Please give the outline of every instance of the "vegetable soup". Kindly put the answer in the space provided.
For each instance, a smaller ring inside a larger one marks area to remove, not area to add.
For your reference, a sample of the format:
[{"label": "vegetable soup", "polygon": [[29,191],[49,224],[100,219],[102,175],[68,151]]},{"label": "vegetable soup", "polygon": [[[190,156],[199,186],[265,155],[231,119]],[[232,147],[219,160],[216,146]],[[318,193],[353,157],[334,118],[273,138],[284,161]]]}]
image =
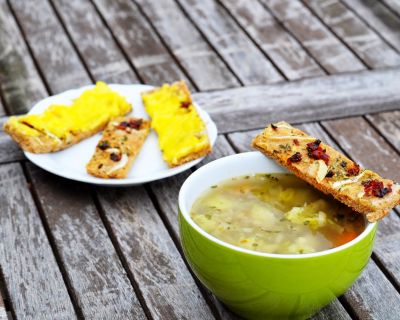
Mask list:
[{"label": "vegetable soup", "polygon": [[330,249],[346,243],[354,239],[364,230],[366,225],[364,217],[341,203],[315,189],[292,174],[276,173],[274,174],[258,174],[233,178],[213,186],[207,190],[196,200],[191,209],[191,217],[203,230],[219,239],[242,248],[268,253],[295,254],[311,253]]}]

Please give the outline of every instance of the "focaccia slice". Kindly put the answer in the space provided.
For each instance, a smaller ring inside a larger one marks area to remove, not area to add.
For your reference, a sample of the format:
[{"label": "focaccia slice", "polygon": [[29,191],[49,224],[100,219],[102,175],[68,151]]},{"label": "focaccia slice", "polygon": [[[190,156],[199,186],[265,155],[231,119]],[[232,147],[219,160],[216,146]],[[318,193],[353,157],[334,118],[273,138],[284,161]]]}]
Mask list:
[{"label": "focaccia slice", "polygon": [[132,165],[135,158],[139,152],[150,130],[150,122],[139,118],[129,117],[121,117],[112,120],[104,131],[101,139],[97,145],[94,154],[86,167],[88,173],[94,176],[107,179],[112,178],[122,179],[126,177]]},{"label": "focaccia slice", "polygon": [[180,81],[172,84],[165,84],[161,87],[143,93],[142,98],[145,108],[152,120],[152,128],[157,132],[159,145],[163,154],[163,158],[171,168],[204,156],[211,152],[211,146],[205,124],[199,115],[194,105],[189,91],[184,81]]},{"label": "focaccia slice", "polygon": [[388,214],[391,209],[400,203],[400,186],[389,179],[382,178],[375,172],[362,168],[344,155],[318,139],[307,134],[285,122],[278,122],[269,126],[253,140],[252,145],[266,155],[272,158],[301,178],[326,194],[330,194],[338,200],[357,211],[366,215],[369,221],[376,221]]}]

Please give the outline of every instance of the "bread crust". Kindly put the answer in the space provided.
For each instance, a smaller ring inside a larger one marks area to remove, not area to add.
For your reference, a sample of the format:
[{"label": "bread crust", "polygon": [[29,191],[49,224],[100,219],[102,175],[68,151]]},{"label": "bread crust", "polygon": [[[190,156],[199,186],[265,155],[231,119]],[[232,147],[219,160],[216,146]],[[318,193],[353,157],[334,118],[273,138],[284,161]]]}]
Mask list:
[{"label": "bread crust", "polygon": [[170,166],[173,167],[179,166],[183,164],[197,159],[205,156],[211,153],[212,149],[210,145],[209,145],[204,148],[196,152],[193,152],[186,156],[179,159],[179,161],[174,163],[171,163]]},{"label": "bread crust", "polygon": [[[312,143],[318,139],[312,137],[284,122],[280,122],[266,127],[263,132],[256,136],[252,142],[252,146],[267,156],[272,158],[280,164],[288,169],[296,175],[324,193],[332,195],[335,198],[358,212],[366,215],[369,221],[376,221],[387,215],[391,209],[400,203],[400,186],[389,179],[384,179],[377,174],[369,170],[361,169],[357,169],[357,164],[342,154],[331,147],[323,143],[320,144],[322,150],[329,156],[328,165],[323,160],[310,157],[307,148],[307,143]],[[391,187],[391,192],[390,192],[381,197],[373,196],[365,193],[364,183],[371,180],[381,181],[385,187]],[[289,158],[298,152],[301,156],[301,160],[297,162],[292,162]],[[328,172],[334,175],[329,177]],[[358,174],[354,174],[351,169],[356,172]]]},{"label": "bread crust", "polygon": [[29,127],[29,130],[33,130],[36,131],[36,136],[28,135],[21,131],[21,126],[28,126],[25,124],[15,119],[15,121],[7,121],[4,126],[4,131],[10,135],[14,141],[16,141],[24,151],[38,154],[54,152],[60,151],[69,147],[97,133],[106,127],[107,123],[102,124],[92,130],[85,131],[78,134],[70,134],[67,139],[62,139]]},{"label": "bread crust", "polygon": [[126,178],[133,163],[148,135],[150,131],[150,122],[140,118],[128,117],[120,117],[111,121],[104,131],[101,139],[97,145],[94,154],[86,167],[88,173],[93,176],[108,179],[119,179]]}]

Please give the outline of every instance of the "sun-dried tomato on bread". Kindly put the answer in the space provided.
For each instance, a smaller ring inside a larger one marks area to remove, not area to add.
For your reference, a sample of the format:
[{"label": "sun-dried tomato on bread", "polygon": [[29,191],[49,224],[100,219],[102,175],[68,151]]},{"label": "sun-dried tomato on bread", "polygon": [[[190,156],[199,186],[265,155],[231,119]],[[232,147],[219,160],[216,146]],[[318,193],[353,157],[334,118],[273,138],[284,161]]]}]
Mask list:
[{"label": "sun-dried tomato on bread", "polygon": [[140,118],[126,117],[121,117],[111,121],[103,133],[101,140],[97,144],[94,154],[86,167],[88,173],[94,176],[102,178],[125,178],[144,142],[150,131],[150,122]]}]

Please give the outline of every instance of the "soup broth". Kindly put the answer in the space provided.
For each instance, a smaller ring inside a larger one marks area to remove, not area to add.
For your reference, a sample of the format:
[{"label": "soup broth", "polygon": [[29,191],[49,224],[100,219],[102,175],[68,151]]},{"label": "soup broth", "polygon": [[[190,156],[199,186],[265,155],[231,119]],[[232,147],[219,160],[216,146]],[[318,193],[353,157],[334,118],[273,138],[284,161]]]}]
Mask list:
[{"label": "soup broth", "polygon": [[275,174],[258,174],[233,178],[214,186],[207,190],[196,200],[191,209],[191,217],[203,230],[219,239],[236,246],[256,251],[269,253],[294,254],[312,253],[329,249],[345,244],[358,236],[365,228],[365,218],[339,202],[315,189],[292,174],[277,173]]}]

